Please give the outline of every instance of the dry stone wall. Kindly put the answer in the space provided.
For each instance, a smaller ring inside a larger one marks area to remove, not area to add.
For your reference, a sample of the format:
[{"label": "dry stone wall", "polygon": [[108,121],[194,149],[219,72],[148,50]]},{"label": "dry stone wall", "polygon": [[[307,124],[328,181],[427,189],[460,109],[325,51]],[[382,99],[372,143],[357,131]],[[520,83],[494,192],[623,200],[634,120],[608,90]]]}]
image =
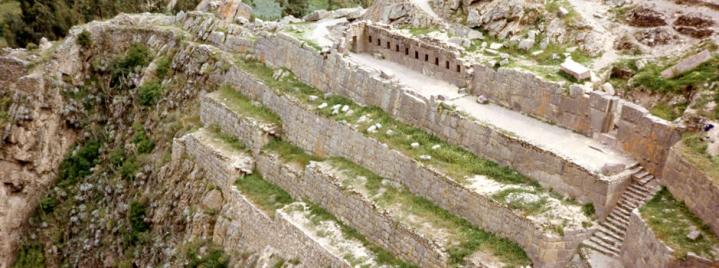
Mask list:
[{"label": "dry stone wall", "polygon": [[[258,252],[266,247],[270,246],[287,255],[286,257],[299,259],[303,267],[350,267],[345,261],[325,250],[318,242],[313,240],[291,221],[289,216],[278,210],[274,216],[269,215],[251,202],[233,185],[235,180],[245,173],[237,170],[231,166],[232,162],[227,160],[234,156],[222,154],[203,143],[191,134],[174,141],[173,148],[173,157],[182,156],[184,152],[195,159],[212,177],[213,183],[219,186],[225,200],[225,204],[220,212],[222,216],[218,217],[213,238],[214,242],[234,252]],[[250,158],[246,154],[244,158]]]},{"label": "dry stone wall", "polygon": [[716,178],[711,178],[709,174],[704,170],[688,161],[682,151],[687,149],[683,143],[677,143],[670,151],[660,183],[666,186],[676,198],[683,201],[691,211],[709,225],[715,233],[719,234],[719,199],[719,184],[715,182]]},{"label": "dry stone wall", "polygon": [[471,87],[471,93],[478,96],[484,95],[494,102],[507,108],[527,114],[545,121],[550,122],[584,135],[591,136],[592,132],[591,116],[589,108],[589,97],[580,86],[567,91],[560,84],[549,82],[530,73],[506,68],[495,69],[490,66],[480,65],[473,65],[473,73]]},{"label": "dry stone wall", "polygon": [[616,122],[617,130],[617,147],[641,162],[644,168],[661,178],[663,175],[661,174],[668,155],[671,148],[681,138],[682,128],[652,115],[642,106],[622,101],[620,105],[621,106],[620,115]]},{"label": "dry stone wall", "polygon": [[470,77],[468,73],[469,66],[460,58],[460,54],[458,50],[436,45],[413,38],[406,37],[393,32],[389,28],[367,23],[363,23],[364,27],[361,26],[357,27],[365,31],[351,31],[354,35],[345,37],[352,42],[354,51],[373,54],[378,53],[384,56],[384,58],[401,64],[424,74],[430,76],[452,83],[460,87],[466,87]]},{"label": "dry stone wall", "polygon": [[347,32],[346,39],[357,45],[355,51],[382,54],[385,58],[439,79],[451,82],[461,87],[468,86],[473,95],[482,95],[505,107],[571,130],[589,137],[612,136],[614,146],[640,160],[646,169],[659,176],[669,148],[677,141],[676,137],[681,130],[670,122],[652,116],[643,108],[616,97],[599,92],[591,92],[578,85],[573,85],[567,90],[557,83],[548,81],[528,72],[504,68],[496,69],[491,66],[476,64],[469,69],[454,50],[425,43],[413,38],[406,37],[379,26],[368,24],[359,24],[351,27]]},{"label": "dry stone wall", "polygon": [[231,109],[223,103],[218,95],[212,93],[201,97],[200,116],[201,120],[204,125],[212,125],[216,124],[222,127],[224,132],[232,135],[244,143],[246,147],[251,149],[254,154],[259,153],[260,149],[272,140],[274,136],[279,135],[279,127],[272,124],[261,122],[252,118],[247,117],[233,116],[218,117],[212,115],[223,114],[232,114]]},{"label": "dry stone wall", "polygon": [[690,252],[685,258],[681,258],[674,255],[674,251],[659,240],[646,222],[641,217],[636,209],[631,214],[623,249],[620,258],[625,267],[653,267],[676,268],[692,267],[693,268],[704,268],[717,267],[719,264],[698,256]]},{"label": "dry stone wall", "polygon": [[318,163],[311,163],[306,167],[300,167],[291,163],[283,163],[277,155],[261,154],[258,158],[258,169],[266,179],[285,189],[298,199],[305,198],[317,203],[344,222],[361,232],[371,241],[401,258],[424,267],[446,267],[448,256],[442,250],[440,246],[418,234],[404,225],[398,223],[370,201],[365,199],[360,193],[343,191],[342,187],[332,175],[317,168]]},{"label": "dry stone wall", "polygon": [[566,128],[589,137],[599,137],[610,136],[611,143],[616,149],[626,152],[639,161],[647,170],[659,176],[669,148],[678,140],[681,129],[667,121],[650,115],[646,109],[640,106],[601,92],[592,91],[588,92],[584,88],[574,85],[567,90],[558,84],[544,80],[533,74],[516,70],[501,68],[496,70],[488,66],[474,65],[471,87],[472,94],[486,96],[494,102],[505,107]]},{"label": "dry stone wall", "polygon": [[[428,198],[441,207],[467,219],[474,224],[489,231],[497,233],[519,243],[526,251],[535,264],[541,267],[555,265],[559,266],[570,258],[573,251],[578,243],[587,237],[587,233],[566,230],[564,237],[558,237],[544,230],[526,218],[484,196],[468,189],[440,173],[397,151],[389,149],[381,143],[341,123],[325,118],[307,110],[288,97],[275,94],[270,88],[243,72],[233,68],[228,73],[224,81],[238,88],[248,97],[259,101],[279,115],[283,122],[283,131],[286,138],[293,143],[320,156],[337,156],[346,158],[365,167],[384,177],[398,181],[407,186],[414,193]],[[205,114],[204,120],[219,122],[224,131],[231,131],[234,127],[223,123],[236,121],[235,115],[226,110],[215,109],[219,114]],[[212,105],[212,102],[203,102],[202,105]]]},{"label": "dry stone wall", "polygon": [[313,50],[302,48],[299,41],[287,35],[279,35],[258,40],[258,56],[272,66],[289,68],[302,80],[326,92],[346,96],[362,104],[380,107],[395,118],[432,132],[451,143],[459,145],[476,154],[515,168],[520,172],[537,180],[544,186],[575,198],[582,202],[592,202],[601,218],[607,213],[606,208],[616,202],[624,186],[625,177],[610,178],[583,168],[560,156],[527,143],[513,136],[456,113],[444,112],[440,108],[440,102],[417,95],[388,80],[382,79],[377,72],[351,63],[338,53],[329,54],[326,59]]}]

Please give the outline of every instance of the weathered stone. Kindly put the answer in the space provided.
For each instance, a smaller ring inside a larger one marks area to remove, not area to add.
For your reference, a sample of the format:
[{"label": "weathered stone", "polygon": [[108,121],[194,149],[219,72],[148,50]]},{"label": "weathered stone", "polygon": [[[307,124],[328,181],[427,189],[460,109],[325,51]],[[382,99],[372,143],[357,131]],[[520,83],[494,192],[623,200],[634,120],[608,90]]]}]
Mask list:
[{"label": "weathered stone", "polygon": [[712,54],[708,50],[704,50],[699,53],[684,59],[675,65],[661,72],[661,76],[666,79],[669,79],[680,75],[692,70],[702,64],[712,59]]},{"label": "weathered stone", "polygon": [[568,58],[568,59],[563,62],[560,66],[561,70],[575,78],[576,80],[581,81],[591,78],[591,73],[588,68]]}]

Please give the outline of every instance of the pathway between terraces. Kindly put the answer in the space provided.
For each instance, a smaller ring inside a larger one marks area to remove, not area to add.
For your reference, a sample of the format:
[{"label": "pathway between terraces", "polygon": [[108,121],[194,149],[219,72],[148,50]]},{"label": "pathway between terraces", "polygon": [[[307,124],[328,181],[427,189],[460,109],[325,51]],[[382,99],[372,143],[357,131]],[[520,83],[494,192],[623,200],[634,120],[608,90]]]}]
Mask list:
[{"label": "pathway between terraces", "polygon": [[477,104],[475,96],[459,93],[459,88],[447,82],[430,77],[394,62],[376,58],[368,54],[360,54],[352,53],[348,56],[353,62],[392,74],[401,85],[428,98],[433,95],[443,95],[448,98],[447,104],[456,105],[458,111],[463,111],[477,120],[501,130],[511,133],[522,140],[548,151],[552,152],[579,165],[596,174],[601,174],[602,167],[606,165],[623,164],[628,167],[635,162],[621,153],[591,138],[573,132],[567,129],[552,125],[514,111],[492,104]]}]

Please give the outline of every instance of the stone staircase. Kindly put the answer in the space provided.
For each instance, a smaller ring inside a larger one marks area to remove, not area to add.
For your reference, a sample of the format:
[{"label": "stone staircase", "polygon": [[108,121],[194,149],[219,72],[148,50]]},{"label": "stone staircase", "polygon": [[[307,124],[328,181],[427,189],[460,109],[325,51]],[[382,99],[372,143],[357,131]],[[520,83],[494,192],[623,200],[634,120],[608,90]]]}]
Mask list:
[{"label": "stone staircase", "polygon": [[629,168],[635,170],[631,177],[631,184],[627,188],[620,198],[617,204],[606,218],[600,225],[599,230],[595,232],[591,238],[583,242],[583,245],[589,248],[611,257],[618,257],[623,247],[626,232],[629,222],[631,211],[641,206],[653,196],[659,189],[656,183],[652,183],[655,177],[638,164]]}]

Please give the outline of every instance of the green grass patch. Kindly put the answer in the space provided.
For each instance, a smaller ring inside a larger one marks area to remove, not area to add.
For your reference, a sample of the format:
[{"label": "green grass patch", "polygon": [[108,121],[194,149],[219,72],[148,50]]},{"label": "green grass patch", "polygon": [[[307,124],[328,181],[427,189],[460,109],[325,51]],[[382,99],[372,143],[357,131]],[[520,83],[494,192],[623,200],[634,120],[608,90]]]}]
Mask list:
[{"label": "green grass patch", "polygon": [[45,259],[42,245],[38,244],[32,245],[25,245],[21,247],[18,251],[15,262],[12,266],[14,268],[32,268],[45,267]]},{"label": "green grass patch", "polygon": [[215,138],[221,141],[232,148],[234,150],[240,151],[244,151],[246,148],[245,144],[236,137],[232,135],[225,133],[221,130],[220,126],[216,124],[212,124],[207,128],[210,134]]},{"label": "green grass patch", "polygon": [[280,124],[281,120],[279,116],[263,105],[253,102],[241,94],[241,93],[230,86],[226,85],[218,89],[218,94],[223,100],[225,104],[229,106],[229,108],[235,112],[242,114],[267,123]]},{"label": "green grass patch", "polygon": [[439,28],[435,27],[408,27],[404,29],[407,29],[410,33],[411,35],[415,37],[422,36],[426,35],[430,33],[439,31]]},{"label": "green grass patch", "polygon": [[282,10],[278,2],[274,0],[251,0],[249,4],[253,7],[252,9],[252,13],[254,17],[259,18],[266,21],[280,19],[282,15]]},{"label": "green grass patch", "polygon": [[304,28],[308,26],[299,24],[295,24],[297,29],[293,30],[287,30],[286,32],[295,38],[304,42],[309,46],[316,50],[317,51],[321,51],[322,47],[315,41],[305,36],[306,32],[307,29]]},{"label": "green grass patch", "polygon": [[[469,222],[439,207],[427,199],[414,195],[403,187],[399,188],[383,183],[384,179],[364,168],[344,159],[338,158],[330,158],[329,163],[342,170],[349,178],[342,182],[343,187],[348,188],[362,187],[368,191],[370,197],[381,207],[386,207],[399,205],[403,207],[403,212],[412,215],[406,217],[415,217],[423,219],[423,222],[430,223],[436,228],[448,231],[458,243],[449,246],[448,250],[451,264],[456,265],[463,263],[466,257],[477,251],[486,251],[491,252],[502,261],[508,265],[519,266],[529,265],[531,262],[520,246],[513,242],[472,226]],[[401,220],[402,216],[393,215]]]},{"label": "green grass patch", "polygon": [[640,86],[653,91],[661,93],[678,93],[690,87],[698,87],[707,82],[719,80],[719,56],[714,56],[713,59],[699,66],[691,71],[671,79],[666,79],[662,77],[660,73],[664,70],[672,66],[673,62],[659,66],[655,63],[651,63],[633,77],[631,81],[632,85]]},{"label": "green grass patch", "polygon": [[263,179],[261,175],[256,170],[253,174],[241,177],[236,181],[236,185],[239,190],[256,205],[270,215],[274,215],[275,211],[293,202],[293,198],[281,188]]},{"label": "green grass patch", "polygon": [[0,96],[0,128],[4,127],[10,120],[10,116],[9,111],[10,107],[12,104],[12,100],[11,98],[6,96],[2,96],[1,98]]},{"label": "green grass patch", "polygon": [[263,150],[275,153],[279,155],[282,160],[287,162],[294,163],[298,164],[304,167],[311,161],[320,161],[321,158],[308,154],[302,149],[288,142],[279,139],[275,139],[266,145]]},{"label": "green grass patch", "polygon": [[[658,238],[675,250],[676,256],[681,257],[686,256],[687,252],[692,252],[700,256],[712,259],[717,258],[711,250],[719,245],[719,240],[712,230],[690,211],[683,202],[676,200],[666,188],[664,188],[644,206],[640,210],[642,216],[647,222]],[[693,230],[701,231],[701,236],[696,240],[693,241],[686,237]]]},{"label": "green grass patch", "polygon": [[683,103],[678,105],[672,106],[665,102],[659,102],[654,104],[649,110],[651,114],[666,120],[671,121],[675,120],[681,116],[688,105],[687,103]]},{"label": "green grass patch", "polygon": [[713,157],[707,153],[708,144],[707,141],[703,140],[699,134],[689,133],[684,135],[682,141],[676,145],[679,153],[693,165],[707,174],[707,175],[713,182],[714,187],[719,187],[719,157]]}]

